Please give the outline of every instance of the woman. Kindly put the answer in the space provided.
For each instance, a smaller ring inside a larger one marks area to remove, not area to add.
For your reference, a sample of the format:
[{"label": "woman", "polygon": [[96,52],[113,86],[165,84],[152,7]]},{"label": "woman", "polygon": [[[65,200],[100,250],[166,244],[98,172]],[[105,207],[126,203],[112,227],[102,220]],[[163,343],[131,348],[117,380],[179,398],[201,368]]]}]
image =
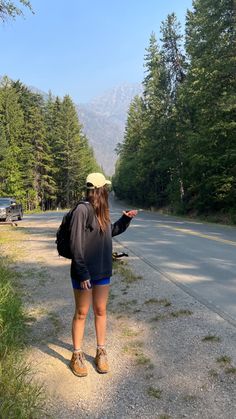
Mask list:
[{"label": "woman", "polygon": [[[85,357],[81,348],[84,332],[86,318],[92,301],[95,321],[95,326],[97,341],[97,351],[95,359],[96,370],[100,373],[107,373],[109,369],[105,346],[106,330],[106,308],[109,291],[110,278],[112,274],[112,236],[118,235],[125,231],[133,217],[138,214],[136,210],[124,211],[122,217],[111,226],[108,202],[108,194],[107,185],[112,184],[100,173],[90,173],[86,180],[87,194],[86,198],[87,204],[79,204],[73,214],[71,222],[71,249],[73,257],[71,265],[71,271],[72,285],[74,290],[75,304],[75,312],[72,324],[72,337],[74,349],[70,363],[70,368],[75,375],[82,377],[87,375],[87,369],[85,361]],[[87,223],[89,215],[89,205],[91,205],[94,212],[93,221],[89,229]]]}]

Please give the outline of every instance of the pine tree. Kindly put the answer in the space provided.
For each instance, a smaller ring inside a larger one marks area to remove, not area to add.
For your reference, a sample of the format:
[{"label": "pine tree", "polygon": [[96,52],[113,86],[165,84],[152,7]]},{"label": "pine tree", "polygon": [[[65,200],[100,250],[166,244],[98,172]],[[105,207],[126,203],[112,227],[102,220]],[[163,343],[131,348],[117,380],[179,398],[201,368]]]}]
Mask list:
[{"label": "pine tree", "polygon": [[185,57],[183,53],[183,35],[181,32],[181,26],[177,19],[176,14],[172,13],[167,16],[166,20],[162,22],[161,27],[161,32],[162,36],[161,40],[162,44],[161,52],[164,60],[168,75],[168,81],[169,87],[173,101],[174,101],[176,96],[178,84],[184,81],[185,75]]},{"label": "pine tree", "polygon": [[89,146],[87,138],[83,135],[76,109],[71,99],[67,95],[62,101],[58,98],[54,99],[50,92],[47,101],[41,95],[33,93],[19,81],[13,82],[5,77],[2,82],[0,88],[0,193],[4,195],[13,195],[23,203],[25,209],[33,209],[39,207],[43,209],[52,208],[59,204],[70,206],[80,197],[84,187],[84,180],[89,172],[101,170],[95,160],[92,148]]},{"label": "pine tree", "polygon": [[61,199],[60,194],[61,180],[63,176],[62,169],[64,162],[64,157],[63,153],[64,147],[63,126],[62,105],[61,100],[57,96],[54,101],[50,94],[48,100],[46,104],[46,113],[45,117],[47,134],[47,139],[51,152],[53,163],[54,172],[53,174],[53,178],[55,182],[56,190],[56,204],[60,203]]},{"label": "pine tree", "polygon": [[61,114],[60,116],[61,108],[61,102],[59,98],[54,99],[50,90],[44,108],[44,118],[46,134],[46,141],[48,148],[48,156],[50,160],[50,168],[48,172],[52,179],[51,184],[52,182],[53,188],[51,189],[51,193],[48,197],[46,205],[47,209],[55,206],[57,199],[57,174],[59,169],[60,161],[58,164],[58,155],[57,151],[56,146],[60,137],[61,129]]},{"label": "pine tree", "polygon": [[11,83],[19,96],[19,102],[24,115],[24,128],[20,147],[21,151],[20,156],[20,165],[22,173],[23,183],[26,196],[23,202],[26,209],[33,209],[39,206],[42,208],[50,207],[52,200],[55,199],[55,183],[52,177],[53,167],[51,152],[46,134],[44,101],[42,96],[31,91],[19,81]]},{"label": "pine tree", "polygon": [[142,149],[142,172],[145,179],[146,201],[147,205],[161,206],[167,204],[167,188],[170,181],[170,170],[167,155],[168,146],[167,137],[167,118],[170,98],[170,93],[168,83],[168,76],[164,61],[158,46],[155,35],[152,32],[149,45],[145,59],[146,75],[143,82],[144,90],[144,101],[146,108],[146,117],[147,125],[145,139],[146,139]]},{"label": "pine tree", "polygon": [[81,195],[84,188],[84,181],[92,166],[97,166],[91,150],[85,137],[82,133],[82,128],[79,122],[76,109],[70,97],[67,94],[64,98],[61,104],[56,100],[55,105],[57,110],[57,114],[55,114],[57,121],[56,128],[57,134],[57,138],[55,138],[54,151],[56,154],[56,165],[57,173],[56,178],[58,194],[57,200],[59,205],[69,207],[78,200]]},{"label": "pine tree", "polygon": [[167,74],[168,88],[167,87],[169,101],[166,118],[166,137],[167,139],[166,156],[169,163],[170,181],[168,187],[168,200],[172,207],[182,207],[184,196],[184,154],[185,144],[181,126],[183,114],[180,100],[181,85],[184,83],[186,75],[186,61],[183,49],[183,35],[181,32],[181,26],[174,12],[168,15],[166,19],[161,25],[162,43],[161,53],[165,66]]},{"label": "pine tree", "polygon": [[128,123],[124,142],[119,148],[120,155],[114,178],[114,182],[119,195],[123,197],[134,194],[124,182],[128,173],[135,173],[136,164],[141,187],[140,194],[145,190],[144,204],[159,206],[172,204],[175,208],[180,207],[185,211],[211,212],[213,211],[236,212],[236,149],[235,96],[236,84],[235,69],[236,31],[234,0],[194,0],[193,11],[188,11],[186,29],[186,61],[182,47],[182,36],[175,14],[169,15],[161,27],[162,37],[162,48],[160,52],[154,34],[151,35],[149,47],[145,56],[146,74],[144,81],[144,111],[141,120],[143,125],[142,140],[133,158],[127,153],[133,133],[132,128]]},{"label": "pine tree", "polygon": [[[124,143],[120,148],[120,155],[114,179],[115,188],[118,194],[123,198],[127,197],[131,200],[135,200],[147,206],[161,206],[167,204],[167,191],[170,180],[170,163],[168,160],[168,126],[167,122],[170,99],[170,88],[168,84],[168,76],[164,61],[157,44],[156,37],[152,32],[145,59],[146,75],[143,82],[144,90],[143,99],[136,99],[131,106],[128,117]],[[126,181],[127,176],[133,180]]]},{"label": "pine tree", "polygon": [[230,0],[198,0],[193,2],[193,11],[188,13],[187,17],[186,46],[190,62],[187,83],[185,93],[185,100],[190,110],[192,132],[188,139],[189,143],[188,149],[189,169],[188,204],[189,208],[195,207],[200,211],[212,211],[235,207],[236,197],[235,181],[236,177],[235,167],[236,163],[235,125],[235,90],[236,86],[235,69],[235,33],[236,29],[234,1]]},{"label": "pine tree", "polygon": [[54,198],[55,184],[51,174],[52,170],[52,161],[49,144],[47,142],[43,111],[39,106],[31,106],[28,110],[28,120],[25,129],[25,140],[24,149],[28,148],[30,157],[25,164],[29,167],[27,172],[31,174],[30,178],[26,177],[25,182],[31,179],[32,185],[28,185],[28,190],[33,188],[36,193],[36,200],[35,204],[36,206],[40,205],[42,209],[46,209],[48,201]]},{"label": "pine tree", "polygon": [[0,90],[0,161],[1,165],[0,174],[0,190],[2,194],[12,196],[16,198],[22,198],[24,195],[21,170],[20,169],[20,145],[23,129],[23,113],[20,106],[18,95],[12,86],[10,80],[6,77],[4,77],[1,83]]},{"label": "pine tree", "polygon": [[117,147],[117,151],[119,155],[119,158],[117,162],[115,175],[113,178],[113,187],[116,193],[120,198],[127,199],[130,201],[143,203],[145,200],[146,189],[144,187],[145,180],[142,174],[142,163],[140,157],[145,134],[145,112],[146,110],[144,104],[143,99],[136,95],[132,102],[129,109],[124,138],[124,142]]}]

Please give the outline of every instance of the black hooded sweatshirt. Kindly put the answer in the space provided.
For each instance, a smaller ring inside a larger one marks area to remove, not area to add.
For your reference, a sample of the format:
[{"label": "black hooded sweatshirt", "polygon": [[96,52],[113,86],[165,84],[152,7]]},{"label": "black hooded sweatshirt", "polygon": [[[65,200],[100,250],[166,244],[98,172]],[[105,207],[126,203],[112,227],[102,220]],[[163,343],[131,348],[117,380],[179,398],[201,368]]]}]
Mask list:
[{"label": "black hooded sweatshirt", "polygon": [[112,237],[120,234],[126,230],[130,223],[131,218],[125,215],[113,224],[109,224],[105,232],[101,232],[101,230],[96,215],[94,215],[93,221],[91,226],[92,230],[86,227],[88,216],[88,209],[87,205],[79,204],[73,213],[71,223],[71,228],[70,241],[71,251],[73,256],[71,266],[71,277],[79,282],[84,281],[89,279],[93,280],[97,280],[109,277],[112,275]]}]

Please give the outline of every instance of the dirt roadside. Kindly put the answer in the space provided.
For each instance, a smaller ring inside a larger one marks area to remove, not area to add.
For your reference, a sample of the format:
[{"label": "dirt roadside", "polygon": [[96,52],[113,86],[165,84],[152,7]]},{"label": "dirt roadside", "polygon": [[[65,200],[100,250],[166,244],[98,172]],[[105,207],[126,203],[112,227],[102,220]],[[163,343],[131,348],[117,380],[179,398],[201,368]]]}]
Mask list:
[{"label": "dirt roadside", "polygon": [[[84,378],[78,378],[73,375],[68,367],[72,349],[70,332],[73,313],[73,297],[69,276],[69,262],[58,257],[55,247],[55,232],[58,225],[58,220],[49,219],[45,216],[36,221],[32,220],[24,221],[20,228],[10,229],[8,234],[15,238],[17,254],[15,268],[22,273],[21,287],[25,308],[29,317],[29,348],[27,356],[35,371],[35,379],[44,384],[48,399],[46,411],[55,418],[153,418],[166,419],[171,418],[236,419],[236,329],[226,321],[192,298],[136,257],[129,257],[126,265],[116,267],[112,282],[108,312],[108,340],[107,345],[112,372],[106,375],[98,375],[92,362],[95,354],[95,337],[92,312],[87,321],[84,349],[88,363],[89,375]],[[6,254],[11,254],[11,246],[2,244]],[[121,250],[118,244],[114,242],[116,249]]]}]

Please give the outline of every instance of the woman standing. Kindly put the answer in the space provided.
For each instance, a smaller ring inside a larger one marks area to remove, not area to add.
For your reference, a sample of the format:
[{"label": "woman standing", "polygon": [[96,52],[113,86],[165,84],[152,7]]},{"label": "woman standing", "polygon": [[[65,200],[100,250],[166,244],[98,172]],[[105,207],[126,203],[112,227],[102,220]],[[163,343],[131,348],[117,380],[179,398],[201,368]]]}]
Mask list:
[{"label": "woman standing", "polygon": [[[100,373],[107,373],[109,369],[105,346],[106,332],[106,308],[109,291],[110,278],[112,274],[112,236],[118,235],[125,231],[129,225],[132,218],[137,214],[137,210],[124,211],[122,216],[118,221],[111,225],[108,202],[108,194],[107,185],[112,184],[100,173],[90,173],[86,180],[87,193],[86,197],[87,205],[79,204],[73,214],[71,222],[71,250],[73,257],[71,265],[71,277],[75,300],[75,312],[72,324],[72,337],[74,349],[70,363],[70,368],[75,375],[82,377],[87,375],[87,370],[84,354],[82,350],[82,344],[86,319],[91,303],[93,306],[97,344],[97,350],[95,360],[96,369]],[[89,204],[94,212],[93,221],[89,229],[87,223],[89,215]]]}]

